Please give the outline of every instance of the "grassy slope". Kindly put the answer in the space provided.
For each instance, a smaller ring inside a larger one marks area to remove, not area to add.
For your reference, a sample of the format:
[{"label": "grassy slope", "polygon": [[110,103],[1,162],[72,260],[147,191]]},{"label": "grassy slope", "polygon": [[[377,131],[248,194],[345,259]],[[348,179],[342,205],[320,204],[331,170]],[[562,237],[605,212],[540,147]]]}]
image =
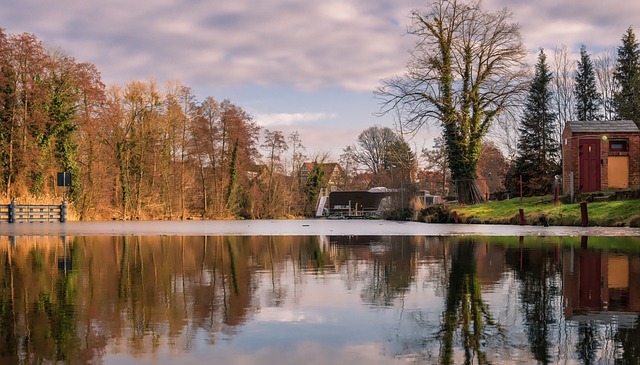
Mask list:
[{"label": "grassy slope", "polygon": [[[516,198],[503,201],[498,201],[466,206],[454,205],[450,207],[452,211],[456,211],[464,223],[473,218],[479,219],[483,223],[506,224],[518,224],[518,212],[521,207],[524,211],[526,224],[537,225],[543,224],[545,219],[549,225],[556,225],[577,226],[581,224],[581,215],[579,203],[553,205],[551,196],[520,199]],[[636,221],[640,221],[640,200],[627,200],[629,201],[599,202],[588,203],[589,226],[637,226]]]}]

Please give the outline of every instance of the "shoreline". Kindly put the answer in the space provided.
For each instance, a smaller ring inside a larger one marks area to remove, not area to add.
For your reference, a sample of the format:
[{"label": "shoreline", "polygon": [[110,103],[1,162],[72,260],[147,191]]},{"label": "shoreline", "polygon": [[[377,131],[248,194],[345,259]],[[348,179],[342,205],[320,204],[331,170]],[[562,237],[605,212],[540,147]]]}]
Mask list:
[{"label": "shoreline", "polygon": [[0,223],[0,236],[330,236],[334,235],[341,236],[549,236],[553,237],[570,236],[617,236],[640,237],[640,228],[618,227],[541,226],[523,225],[425,223],[404,221],[367,220],[284,219],[280,220],[209,220],[187,221],[105,221],[50,223]]}]

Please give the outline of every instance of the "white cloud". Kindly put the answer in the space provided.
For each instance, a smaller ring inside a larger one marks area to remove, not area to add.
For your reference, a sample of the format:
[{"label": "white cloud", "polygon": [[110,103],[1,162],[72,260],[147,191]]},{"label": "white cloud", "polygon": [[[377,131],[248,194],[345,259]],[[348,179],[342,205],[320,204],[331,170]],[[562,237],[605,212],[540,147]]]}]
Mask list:
[{"label": "white cloud", "polygon": [[332,0],[325,2],[302,2],[290,0],[253,1],[249,0],[221,1],[194,1],[186,2],[174,0],[154,1],[148,0],[132,1],[89,2],[74,0],[41,4],[34,0],[9,3],[0,15],[0,22],[10,32],[32,32],[52,46],[62,48],[78,59],[96,63],[107,83],[121,83],[153,76],[160,80],[179,79],[187,84],[204,83],[224,87],[246,84],[269,85],[289,85],[306,90],[336,87],[357,90],[370,90],[377,85],[379,79],[401,71],[405,64],[407,42],[401,36],[404,31],[404,19],[396,19],[391,6],[372,5],[367,1]]},{"label": "white cloud", "polygon": [[534,2],[519,0],[488,0],[483,3],[490,9],[495,10],[506,7],[513,11],[514,19],[521,25],[521,33],[525,42],[531,53],[536,53],[538,48],[542,47],[550,51],[556,47],[562,45],[568,46],[571,51],[577,53],[581,44],[585,44],[589,52],[598,53],[604,50],[610,50],[620,45],[622,36],[628,27],[635,25],[636,34],[640,27],[640,20],[637,16],[640,12],[640,1],[614,0],[610,1],[592,0],[572,0],[568,1],[542,0]]},{"label": "white cloud", "polygon": [[289,126],[295,124],[312,122],[332,118],[332,116],[324,113],[269,113],[265,114],[257,114],[255,117],[256,122],[263,127],[272,126]]},{"label": "white cloud", "polygon": [[[380,79],[403,72],[413,39],[403,36],[411,8],[425,7],[424,1],[412,0],[404,2],[357,0],[300,1],[294,0],[236,1],[118,0],[106,2],[91,2],[76,0],[43,3],[35,0],[9,1],[0,14],[0,23],[10,32],[33,32],[50,46],[62,48],[80,60],[96,63],[107,83],[120,83],[152,76],[161,81],[178,79],[189,85],[197,84],[219,89],[239,85],[289,85],[301,90],[315,90],[321,88],[339,88],[367,92],[378,86]],[[540,47],[550,49],[564,43],[575,51],[582,42],[590,49],[614,48],[629,24],[639,26],[640,2],[624,0],[575,0],[571,1],[543,0],[533,3],[521,0],[486,0],[485,5],[488,9],[510,8],[522,26],[522,34],[532,54]]]}]

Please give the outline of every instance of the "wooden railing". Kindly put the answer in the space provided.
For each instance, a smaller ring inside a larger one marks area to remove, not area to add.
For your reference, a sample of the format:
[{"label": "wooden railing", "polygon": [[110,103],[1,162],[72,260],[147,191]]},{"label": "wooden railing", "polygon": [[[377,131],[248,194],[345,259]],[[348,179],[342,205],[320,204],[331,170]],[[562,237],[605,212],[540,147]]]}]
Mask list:
[{"label": "wooden railing", "polygon": [[0,223],[4,222],[13,223],[28,223],[32,222],[36,223],[53,222],[66,222],[67,216],[67,206],[66,201],[59,205],[18,205],[14,200],[8,205],[0,205]]}]

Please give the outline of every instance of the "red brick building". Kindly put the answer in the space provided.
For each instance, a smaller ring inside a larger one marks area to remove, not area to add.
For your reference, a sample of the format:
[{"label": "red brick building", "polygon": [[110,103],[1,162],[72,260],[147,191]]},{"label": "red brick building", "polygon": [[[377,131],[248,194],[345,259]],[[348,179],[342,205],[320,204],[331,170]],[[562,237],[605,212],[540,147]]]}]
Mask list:
[{"label": "red brick building", "polygon": [[563,186],[565,194],[570,191],[571,181],[571,173],[573,173],[573,187],[575,193],[581,193],[615,189],[640,188],[640,128],[632,121],[623,120],[619,121],[573,121],[567,122],[562,135],[563,171]]}]

